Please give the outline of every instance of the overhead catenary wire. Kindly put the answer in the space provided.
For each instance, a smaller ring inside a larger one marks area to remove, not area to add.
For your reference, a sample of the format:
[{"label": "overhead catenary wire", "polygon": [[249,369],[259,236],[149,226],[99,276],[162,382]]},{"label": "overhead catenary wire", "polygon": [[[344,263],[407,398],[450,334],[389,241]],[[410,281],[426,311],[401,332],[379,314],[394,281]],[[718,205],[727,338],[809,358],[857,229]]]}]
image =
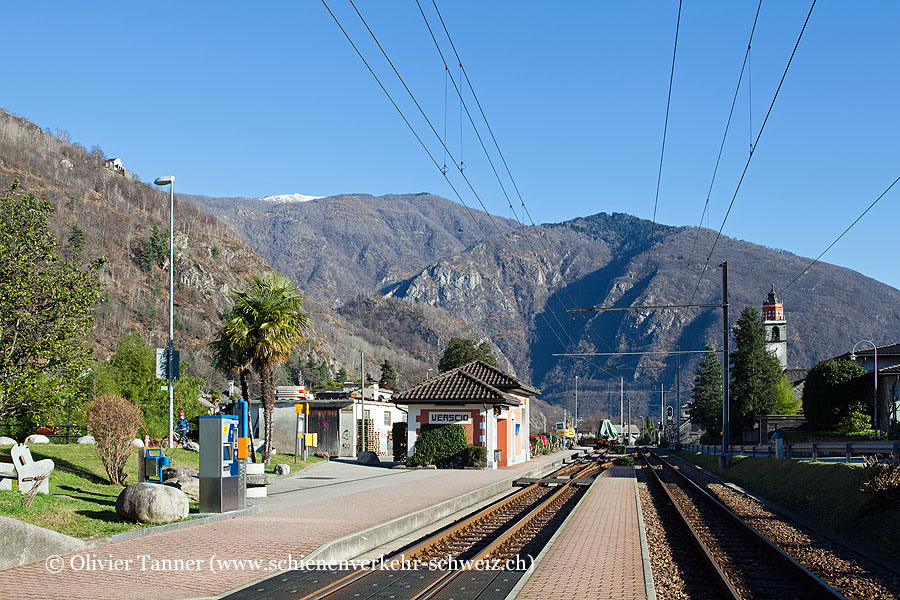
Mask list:
[{"label": "overhead catenary wire", "polygon": [[688,303],[692,303],[702,281],[703,277],[709,266],[711,259],[736,199],[760,140],[779,94],[808,24],[817,0],[813,0],[805,20],[775,92],[769,107],[760,127],[751,151],[745,164],[729,205],[712,246],[707,256],[705,265],[701,272],[691,298]]},{"label": "overhead catenary wire", "polygon": [[[470,216],[482,232],[486,243],[493,247],[495,255],[500,256],[499,252],[490,239],[483,227],[451,181],[411,123],[382,82],[353,40],[340,21],[328,5],[327,0],[321,0],[324,6],[356,52],[391,103],[401,116],[404,122],[414,135],[433,163],[441,172],[454,194],[464,206]],[[351,4],[375,41],[381,51],[424,118],[435,136],[441,143],[456,168],[462,173],[457,162],[447,147],[445,142],[437,132],[418,102],[362,16],[351,0]],[[509,243],[484,205],[468,178],[463,174],[464,179],[481,205],[497,232]],[[549,327],[564,348],[568,346],[553,326],[547,321]],[[562,326],[563,333],[568,334]]]},{"label": "overhead catenary wire", "polygon": [[[702,227],[704,217],[709,218],[709,203],[716,179],[735,108],[744,74],[750,59],[750,51],[763,0],[759,0],[748,41],[743,61],[729,113],[720,145],[700,220],[688,259],[685,264],[680,281],[684,279],[690,269]],[[692,296],[689,304],[694,301]],[[751,139],[751,153],[752,151],[752,137]]]},{"label": "overhead catenary wire", "polygon": [[661,185],[661,177],[663,169],[665,150],[673,84],[677,53],[678,37],[680,26],[680,20],[682,9],[682,0],[679,0],[675,34],[672,57],[664,125],[661,148],[652,220],[648,240],[648,256],[644,269],[648,268],[652,258],[653,250],[653,238],[655,229],[659,196]]},{"label": "overhead catenary wire", "polygon": [[900,180],[900,175],[849,225],[835,240],[834,240],[808,265],[794,278],[777,293],[781,294],[792,285],[815,264],[847,233],[894,187]]},{"label": "overhead catenary wire", "polygon": [[[510,242],[507,236],[503,234],[496,222],[472,184],[464,172],[464,170],[460,163],[454,158],[452,153],[447,146],[446,141],[438,134],[424,110],[408,86],[391,59],[354,2],[353,0],[348,0],[379,49],[413,101],[422,116],[431,128],[433,133],[441,143],[445,151],[460,174],[479,203],[497,232],[504,239],[511,256],[515,254],[512,249]],[[462,96],[455,81],[447,63],[441,54],[442,61],[444,64],[445,72],[462,100]],[[570,344],[575,342],[555,313],[551,310],[551,314],[554,318],[562,331],[569,338]],[[545,320],[547,318],[540,313]],[[465,107],[464,101],[462,106]]]},{"label": "overhead catenary wire", "polygon": [[[483,121],[488,130],[497,152],[504,166],[507,175],[514,188],[524,212],[529,217],[532,227],[537,227],[528,212],[523,198],[488,120],[484,110],[479,100],[454,42],[435,0],[431,2],[441,23],[445,35],[450,45],[460,69],[461,77],[458,85],[451,74],[450,79],[460,99],[461,108],[466,114],[510,209],[511,214],[520,226],[523,238],[534,255],[539,269],[544,277],[543,261],[531,243],[524,221],[520,219],[513,206],[506,189],[465,100],[462,93],[463,77],[475,101]],[[443,52],[419,0],[415,0],[421,15],[445,68],[449,68],[448,62]],[[551,252],[542,236],[535,233],[545,252],[549,256]],[[592,321],[588,321],[600,341],[609,348],[609,344],[597,333]],[[575,301],[567,287],[563,288],[574,308]],[[548,308],[558,323],[559,318],[555,314],[548,298]],[[556,299],[565,311],[565,306],[560,298]],[[574,339],[569,334],[569,338],[574,344]],[[596,370],[598,366],[591,361]]]},{"label": "overhead catenary wire", "polygon": [[[452,74],[450,74],[450,80],[460,100],[461,106],[461,110],[464,110],[469,119],[469,121],[487,159],[493,173],[498,182],[512,214],[515,220],[522,230],[522,235],[532,253],[534,254],[539,269],[544,277],[543,261],[534,249],[523,222],[519,218],[513,206],[506,189],[481,135],[463,96],[461,87],[462,81],[458,84],[455,80]],[[424,11],[419,0],[416,1],[419,10],[431,38],[437,50],[446,71],[449,71],[449,65],[447,60]],[[463,70],[462,62],[456,50],[445,24],[441,17],[441,21],[446,35],[451,44],[461,70]],[[548,298],[548,308],[551,314],[560,326],[564,327],[550,304]],[[573,344],[575,340],[567,331],[567,336]],[[496,142],[496,137],[492,137],[498,150],[500,145]],[[469,81],[469,88],[475,97],[474,91]],[[566,289],[566,293],[571,297],[571,295]],[[545,251],[550,252],[545,247]],[[560,304],[565,308],[560,300]],[[436,7],[436,3],[432,2]],[[484,114],[482,110],[483,119]],[[462,175],[462,168],[460,172]],[[574,305],[574,299],[572,301]]]}]

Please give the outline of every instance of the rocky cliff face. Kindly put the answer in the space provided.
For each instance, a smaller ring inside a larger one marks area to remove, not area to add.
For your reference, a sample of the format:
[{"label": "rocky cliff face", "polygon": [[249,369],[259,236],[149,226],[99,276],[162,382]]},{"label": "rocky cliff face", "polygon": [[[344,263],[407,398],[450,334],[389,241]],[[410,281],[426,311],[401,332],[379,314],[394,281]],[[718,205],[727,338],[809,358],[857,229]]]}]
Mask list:
[{"label": "rocky cliff face", "polygon": [[[276,269],[294,278],[306,292],[335,308],[348,298],[389,287],[414,275],[432,263],[461,252],[479,240],[480,229],[495,231],[487,213],[472,211],[478,222],[477,227],[463,206],[430,194],[423,193],[375,197],[364,194],[345,195],[292,203],[277,203],[259,199],[230,199],[189,196],[185,198],[230,224]],[[508,232],[516,226],[515,222],[493,216],[501,232]]]}]

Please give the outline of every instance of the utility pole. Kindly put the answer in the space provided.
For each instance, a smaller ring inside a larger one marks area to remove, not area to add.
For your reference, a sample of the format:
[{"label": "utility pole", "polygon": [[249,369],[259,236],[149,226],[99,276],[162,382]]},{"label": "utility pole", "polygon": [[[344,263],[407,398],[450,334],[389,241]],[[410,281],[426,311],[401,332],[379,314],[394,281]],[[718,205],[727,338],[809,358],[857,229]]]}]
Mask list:
[{"label": "utility pole", "polygon": [[620,424],[622,429],[623,435],[623,445],[626,440],[625,436],[624,423],[624,378],[620,376]]},{"label": "utility pole", "polygon": [[666,424],[665,413],[664,387],[664,382],[660,384],[661,394],[661,410],[660,433],[660,442],[662,435],[662,431]]},{"label": "utility pole", "polygon": [[631,397],[630,395],[628,405],[628,421],[626,427],[626,447],[630,439],[631,412]]},{"label": "utility pole", "polygon": [[[675,420],[676,426],[675,447],[676,451],[681,451],[680,428],[680,418],[681,406],[682,406],[680,398],[680,353],[676,354],[676,398],[675,402],[676,408],[676,413]],[[675,349],[680,352],[680,345]]]},{"label": "utility pole", "polygon": [[576,442],[578,438],[578,377],[576,374],[575,379],[575,405],[574,424],[574,428],[576,435]]},{"label": "utility pole", "polygon": [[361,362],[361,388],[360,386],[361,399],[361,452],[366,451],[366,430],[365,407],[365,379],[364,356],[364,351],[360,350]]},{"label": "utility pole", "polygon": [[720,460],[720,471],[731,465],[729,449],[729,362],[730,357],[728,304],[727,260],[721,263],[722,272],[722,299],[723,321],[723,419],[722,448]]}]

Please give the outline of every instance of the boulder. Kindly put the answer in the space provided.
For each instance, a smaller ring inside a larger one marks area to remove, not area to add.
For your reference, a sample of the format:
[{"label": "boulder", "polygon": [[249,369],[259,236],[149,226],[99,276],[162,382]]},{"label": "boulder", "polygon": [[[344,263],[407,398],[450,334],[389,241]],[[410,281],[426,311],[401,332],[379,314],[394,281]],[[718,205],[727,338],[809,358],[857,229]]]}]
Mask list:
[{"label": "boulder", "polygon": [[330,455],[328,452],[324,451],[319,451],[314,454],[314,456],[321,458],[323,458],[327,460],[330,459]]},{"label": "boulder", "polygon": [[95,438],[94,437],[89,435],[84,435],[86,436],[82,436],[77,439],[77,444],[95,444],[96,442]]},{"label": "boulder", "polygon": [[182,466],[172,466],[163,468],[162,473],[164,483],[166,480],[184,477],[194,477],[198,476],[198,472],[193,468]]},{"label": "boulder", "polygon": [[135,438],[132,442],[132,446],[138,448],[144,448],[144,444],[142,440]]},{"label": "boulder", "polygon": [[147,482],[142,482],[127,486],[119,495],[116,502],[116,511],[119,516],[128,521],[147,523],[165,523],[182,519],[188,516],[189,504],[187,495],[177,487]]},{"label": "boulder", "polygon": [[200,449],[200,447],[199,443],[192,441],[190,441],[185,444],[184,449],[190,451],[199,453]]},{"label": "boulder", "polygon": [[358,454],[357,463],[363,465],[375,466],[380,464],[380,461],[378,457],[375,453],[368,451],[363,451]]},{"label": "boulder", "polygon": [[246,481],[248,486],[264,486],[272,484],[277,480],[277,476],[273,474],[246,474]]},{"label": "boulder", "polygon": [[0,436],[0,446],[10,445],[14,445],[17,443],[14,439],[4,436]]},{"label": "boulder", "polygon": [[48,437],[41,434],[34,434],[28,436],[25,440],[25,445],[44,444],[51,443]]},{"label": "boulder", "polygon": [[290,473],[290,466],[286,464],[278,464],[274,466],[274,473],[277,475],[286,475]]},{"label": "boulder", "polygon": [[200,489],[198,477],[190,476],[181,476],[179,477],[171,478],[164,481],[164,485],[174,487],[181,490],[191,501],[199,502]]}]

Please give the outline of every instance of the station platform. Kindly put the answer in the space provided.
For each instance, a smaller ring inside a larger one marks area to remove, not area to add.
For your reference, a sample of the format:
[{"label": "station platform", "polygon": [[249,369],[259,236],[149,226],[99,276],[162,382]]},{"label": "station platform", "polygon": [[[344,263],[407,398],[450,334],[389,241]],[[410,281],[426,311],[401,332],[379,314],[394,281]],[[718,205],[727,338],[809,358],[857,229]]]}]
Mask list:
[{"label": "station platform", "polygon": [[408,522],[442,518],[445,508],[448,514],[504,487],[511,490],[514,479],[542,476],[576,453],[571,451],[536,457],[527,463],[491,470],[466,470],[396,469],[358,465],[351,461],[338,460],[318,463],[297,474],[280,479],[269,488],[269,498],[259,500],[259,513],[115,542],[75,554],[0,571],[0,600],[13,599],[53,600],[157,598],[162,599],[213,598],[294,567],[306,557],[319,555],[343,540],[348,546],[323,555],[329,559],[346,552],[346,558],[358,555],[348,545],[367,541],[356,533],[375,527],[387,527],[387,534],[402,533]]},{"label": "station platform", "polygon": [[575,600],[643,600],[647,598],[640,532],[640,524],[635,483],[635,472],[633,466],[614,466],[597,479],[550,546],[537,558],[538,562],[519,590],[516,600],[544,600],[550,596]]}]

